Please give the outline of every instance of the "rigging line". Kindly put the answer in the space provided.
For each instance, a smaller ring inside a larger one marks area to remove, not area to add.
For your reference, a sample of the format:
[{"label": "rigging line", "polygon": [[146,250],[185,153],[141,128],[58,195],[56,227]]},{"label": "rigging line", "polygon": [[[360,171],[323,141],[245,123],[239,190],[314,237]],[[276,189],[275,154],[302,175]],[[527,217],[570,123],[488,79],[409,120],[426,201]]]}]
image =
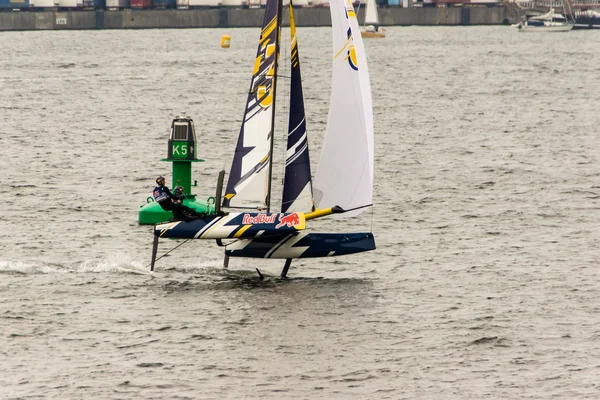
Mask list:
[{"label": "rigging line", "polygon": [[[188,239],[178,245],[161,256],[154,260],[154,262],[158,261],[159,260],[167,255],[171,252],[173,251],[184,244],[191,240],[192,239]],[[145,268],[148,268],[153,263],[149,263]]]},{"label": "rigging line", "polygon": [[239,206],[235,206],[233,207],[227,207],[228,209],[235,210],[239,209],[242,210],[255,210],[259,211],[263,209],[259,207],[253,207],[249,206],[245,207]]},{"label": "rigging line", "polygon": [[364,205],[356,207],[349,209],[344,209],[343,213],[353,211],[364,208],[372,207],[373,206],[372,202],[371,204]]},{"label": "rigging line", "polygon": [[334,59],[338,57],[346,48],[350,42],[354,38],[351,36],[346,42],[340,51],[335,55],[334,54]]},{"label": "rigging line", "polygon": [[[220,102],[214,102],[211,110],[208,115],[214,115],[214,112],[217,106],[217,104]],[[204,94],[200,95],[202,96],[205,101],[206,99],[206,98]]]},{"label": "rigging line", "polygon": [[[282,207],[284,204],[287,205],[292,204],[297,201],[299,200],[312,199],[312,195],[308,194],[307,195],[299,196],[294,200],[291,200],[286,202],[282,202]],[[289,210],[288,212],[290,212]]]},{"label": "rigging line", "polygon": [[373,232],[374,213],[374,208],[371,208],[371,218],[370,231]]}]

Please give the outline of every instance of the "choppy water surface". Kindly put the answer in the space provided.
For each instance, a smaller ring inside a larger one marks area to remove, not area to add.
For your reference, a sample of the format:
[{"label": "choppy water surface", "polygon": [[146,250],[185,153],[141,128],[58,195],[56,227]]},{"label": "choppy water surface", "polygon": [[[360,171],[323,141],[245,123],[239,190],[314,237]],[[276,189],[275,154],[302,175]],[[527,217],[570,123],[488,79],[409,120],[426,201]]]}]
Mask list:
[{"label": "choppy water surface", "polygon": [[[507,27],[390,28],[388,38],[366,42],[373,89],[376,137],[376,209],[347,228],[374,229],[378,251],[344,258],[295,262],[288,281],[275,280],[282,262],[234,259],[228,271],[223,271],[221,251],[211,242],[189,242],[158,262],[156,274],[149,274],[151,228],[137,226],[137,211],[151,191],[157,173],[170,175],[170,165],[159,160],[167,155],[166,134],[172,118],[182,110],[195,119],[205,163],[193,165],[201,197],[213,194],[218,170],[228,165],[238,132],[254,57],[259,29],[66,32],[2,32],[0,45],[0,150],[4,205],[0,218],[0,398],[138,399],[307,398],[421,399],[600,398],[599,246],[600,218],[600,82],[599,32],[577,31],[564,34],[523,34]],[[331,50],[329,28],[301,29],[300,52],[313,159],[316,166],[327,113]],[[220,49],[219,40],[223,33],[232,35],[232,49]],[[256,267],[272,277],[260,283],[254,271]],[[159,253],[170,251],[177,243],[164,241]]]}]

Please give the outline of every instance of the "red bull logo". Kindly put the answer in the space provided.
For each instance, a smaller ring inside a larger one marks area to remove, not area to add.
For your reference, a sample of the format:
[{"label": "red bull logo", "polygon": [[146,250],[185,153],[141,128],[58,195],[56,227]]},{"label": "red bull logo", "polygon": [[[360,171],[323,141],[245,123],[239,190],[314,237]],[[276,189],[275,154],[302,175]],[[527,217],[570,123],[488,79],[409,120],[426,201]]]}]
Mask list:
[{"label": "red bull logo", "polygon": [[279,221],[280,221],[276,226],[275,228],[277,229],[284,226],[290,227],[299,226],[301,223],[299,214],[296,212],[287,215],[283,214],[284,213],[280,214]]}]

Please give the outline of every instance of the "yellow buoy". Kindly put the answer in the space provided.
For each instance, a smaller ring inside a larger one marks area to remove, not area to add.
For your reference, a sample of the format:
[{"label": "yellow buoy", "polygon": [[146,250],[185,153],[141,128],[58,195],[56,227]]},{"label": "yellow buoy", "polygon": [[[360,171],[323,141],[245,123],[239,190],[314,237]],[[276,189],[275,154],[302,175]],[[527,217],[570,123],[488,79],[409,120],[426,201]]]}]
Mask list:
[{"label": "yellow buoy", "polygon": [[230,47],[230,43],[231,39],[229,35],[223,35],[221,39],[221,47],[224,48],[228,48]]}]

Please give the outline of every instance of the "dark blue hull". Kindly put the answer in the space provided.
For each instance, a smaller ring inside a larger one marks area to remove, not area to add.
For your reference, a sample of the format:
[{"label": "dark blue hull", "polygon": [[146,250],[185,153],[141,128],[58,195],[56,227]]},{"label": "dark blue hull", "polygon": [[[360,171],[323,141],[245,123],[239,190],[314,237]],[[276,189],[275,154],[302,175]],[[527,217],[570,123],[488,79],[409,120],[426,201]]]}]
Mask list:
[{"label": "dark blue hull", "polygon": [[376,249],[373,233],[316,233],[300,232],[279,237],[275,236],[240,240],[228,246],[225,252],[229,257],[270,258],[286,259],[291,258],[312,258],[338,256],[370,251]]}]

